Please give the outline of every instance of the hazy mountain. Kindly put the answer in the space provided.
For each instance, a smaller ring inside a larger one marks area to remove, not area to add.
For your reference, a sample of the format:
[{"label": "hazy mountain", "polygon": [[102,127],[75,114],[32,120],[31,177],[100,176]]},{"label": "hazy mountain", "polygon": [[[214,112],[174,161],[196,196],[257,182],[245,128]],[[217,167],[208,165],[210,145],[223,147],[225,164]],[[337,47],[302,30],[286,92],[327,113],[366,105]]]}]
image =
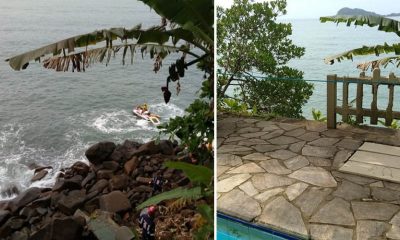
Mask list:
[{"label": "hazy mountain", "polygon": [[400,16],[400,13],[393,13],[386,15],[377,14],[377,13],[358,8],[353,8],[355,9],[345,7],[345,8],[340,9],[336,15],[345,16],[356,16],[354,15],[363,16],[378,16],[395,17]]}]

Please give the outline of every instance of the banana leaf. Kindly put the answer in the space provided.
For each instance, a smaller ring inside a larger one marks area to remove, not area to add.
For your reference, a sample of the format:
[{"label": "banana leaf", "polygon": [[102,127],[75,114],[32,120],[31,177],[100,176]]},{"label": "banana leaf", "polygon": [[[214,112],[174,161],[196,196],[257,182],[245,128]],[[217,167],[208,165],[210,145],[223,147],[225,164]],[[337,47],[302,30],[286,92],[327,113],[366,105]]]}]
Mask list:
[{"label": "banana leaf", "polygon": [[330,56],[324,59],[325,63],[329,64],[333,64],[336,59],[339,63],[340,62],[345,59],[352,60],[354,56],[362,56],[374,54],[377,56],[381,55],[379,54],[395,53],[396,55],[400,55],[400,43],[398,43],[391,45],[390,45],[386,43],[384,45],[368,46],[364,46],[360,48],[353,49],[336,55]]},{"label": "banana leaf", "polygon": [[141,1],[157,12],[160,16],[164,17],[174,23],[176,23],[184,29],[192,32],[195,34],[196,38],[200,38],[210,46],[213,46],[213,36],[214,32],[212,27],[214,23],[214,1],[210,0],[180,0],[168,1],[168,5],[164,0],[139,0]]},{"label": "banana leaf", "polygon": [[[56,56],[60,55],[67,56],[64,50],[68,50],[68,54],[75,52],[76,48],[97,44],[106,41],[106,47],[113,48],[112,41],[118,39],[125,41],[128,39],[136,40],[136,44],[156,43],[162,45],[171,40],[175,44],[181,40],[191,43],[196,46],[204,50],[207,48],[202,47],[200,43],[194,41],[194,36],[192,32],[181,28],[166,30],[159,26],[153,27],[146,30],[141,30],[139,25],[131,29],[117,28],[99,30],[89,33],[76,36],[59,41],[51,44],[25,53],[6,59],[14,70],[18,70],[25,69],[28,65],[30,61],[39,60],[47,55],[52,54]],[[105,56],[109,57],[109,55],[103,55],[102,58]],[[110,54],[112,50],[107,53]],[[133,50],[131,47],[131,53]]]},{"label": "banana leaf", "polygon": [[196,187],[188,189],[186,188],[179,187],[174,189],[167,192],[164,192],[148,199],[147,200],[136,207],[137,210],[143,209],[143,208],[151,205],[155,205],[165,200],[175,199],[177,198],[192,199],[196,200],[202,197],[202,194],[201,187]]},{"label": "banana leaf", "polygon": [[357,67],[359,69],[363,71],[368,71],[366,70],[371,69],[371,71],[375,68],[382,66],[384,69],[390,63],[397,67],[398,69],[400,66],[400,56],[396,56],[392,57],[388,57],[371,61],[366,62],[358,64]]},{"label": "banana leaf", "polygon": [[86,50],[68,55],[60,55],[48,58],[43,61],[43,66],[48,69],[53,69],[57,71],[68,71],[70,66],[72,66],[72,71],[83,71],[90,66],[95,63],[104,63],[109,64],[111,59],[111,55],[115,55],[120,49],[123,49],[122,64],[125,65],[125,58],[127,53],[128,47],[134,50],[130,51],[132,59],[135,52],[135,48],[141,48],[142,57],[150,52],[150,58],[152,59],[156,56],[160,56],[161,60],[171,53],[180,51],[198,57],[198,56],[190,51],[187,45],[182,45],[181,47],[177,47],[168,45],[144,44],[122,44],[120,45],[114,45],[111,47],[104,47]]},{"label": "banana leaf", "polygon": [[320,17],[320,21],[323,23],[330,22],[334,22],[338,24],[341,23],[346,23],[347,26],[351,26],[352,23],[357,26],[362,26],[366,25],[370,27],[374,27],[378,26],[378,31],[392,32],[400,36],[400,23],[399,21],[381,16],[328,16],[324,17]]},{"label": "banana leaf", "polygon": [[212,169],[200,165],[188,164],[190,163],[171,161],[169,161],[164,164],[166,167],[175,169],[182,170],[186,176],[190,179],[191,182],[197,182],[206,185],[210,184],[212,180],[213,173]]}]

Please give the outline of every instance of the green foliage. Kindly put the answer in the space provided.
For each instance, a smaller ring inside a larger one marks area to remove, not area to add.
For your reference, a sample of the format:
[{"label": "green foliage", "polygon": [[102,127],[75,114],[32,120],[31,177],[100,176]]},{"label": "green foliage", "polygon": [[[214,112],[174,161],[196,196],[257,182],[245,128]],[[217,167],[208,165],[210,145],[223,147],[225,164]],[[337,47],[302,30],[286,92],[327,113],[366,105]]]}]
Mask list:
[{"label": "green foliage", "polygon": [[[396,129],[400,129],[400,125],[398,121],[394,120],[393,120],[390,125],[391,126],[387,126],[389,128],[398,130]],[[380,120],[378,120],[379,123],[385,126],[386,126],[386,125],[384,121]]]},{"label": "green foliage", "polygon": [[[199,99],[194,100],[186,110],[186,114],[182,117],[177,117],[160,126],[160,134],[165,134],[172,138],[178,137],[182,146],[187,149],[192,159],[200,165],[207,165],[213,168],[213,153],[211,144],[214,138],[213,84],[214,74],[214,0],[176,0],[167,2],[163,0],[140,0],[163,17],[160,27],[156,26],[142,30],[140,25],[132,29],[116,28],[101,30],[73,37],[30,51],[8,59],[10,66],[16,70],[25,69],[31,60],[38,60],[51,54],[54,56],[44,63],[44,67],[61,71],[68,70],[67,63],[80,63],[72,68],[81,71],[88,67],[88,63],[109,61],[113,54],[123,48],[123,64],[129,48],[132,57],[136,48],[140,48],[142,55],[148,51],[151,58],[155,59],[154,68],[155,73],[161,67],[162,59],[171,52],[179,51],[183,53],[182,60],[188,53],[195,58],[189,64],[183,61],[170,65],[169,76],[166,76],[167,82],[177,80],[183,77],[182,73],[177,72],[179,64],[181,70],[195,64],[205,75],[204,79],[198,79],[203,82],[199,95]],[[204,169],[207,167],[191,167],[184,165],[175,165],[171,163],[171,167],[176,167],[185,171],[195,183],[200,183],[201,185],[189,189],[185,188],[179,188],[154,196],[138,206],[138,209],[169,199],[179,198],[188,199],[209,198],[213,196],[213,191],[210,187],[210,173],[212,169]],[[90,50],[85,49],[80,52],[78,48],[97,44],[101,42],[105,42],[106,47]],[[200,229],[199,235],[212,236],[213,228],[208,227]],[[169,101],[170,93],[166,86],[163,91],[165,102]],[[123,45],[113,46],[113,40],[121,40]],[[205,209],[199,208],[200,213],[206,213]],[[85,58],[89,52],[90,59]],[[205,186],[206,178],[208,179],[207,187]],[[172,24],[167,24],[167,19]]]},{"label": "green foliage", "polygon": [[323,116],[320,110],[317,110],[313,108],[312,111],[313,119],[316,121],[322,122],[326,122],[327,120],[327,118]]},{"label": "green foliage", "polygon": [[248,80],[245,84],[245,92],[247,97],[244,99],[249,106],[256,106],[256,111],[264,113],[274,113],[281,116],[296,118],[302,118],[302,107],[308,100],[312,94],[313,85],[309,84],[302,80],[271,80],[265,79],[263,80]]},{"label": "green foliage", "polygon": [[136,207],[137,210],[140,210],[148,206],[155,205],[165,200],[180,198],[187,199],[193,199],[195,200],[200,198],[203,197],[201,187],[194,187],[189,189],[181,187],[179,187],[166,192],[161,193],[148,199]]},{"label": "green foliage", "polygon": [[204,204],[197,206],[197,211],[201,214],[202,218],[206,221],[198,230],[195,235],[195,239],[197,240],[201,240],[208,239],[211,237],[212,233],[214,230],[214,215],[213,208],[212,208],[208,205]]},{"label": "green foliage", "polygon": [[[381,54],[394,53],[397,57],[388,57],[371,61],[357,65],[358,68],[364,71],[368,69],[371,65],[371,71],[373,68],[381,66],[386,67],[389,63],[393,63],[396,67],[400,67],[400,47],[400,43],[396,43],[391,45],[384,43],[383,45],[369,46],[365,46],[347,51],[336,55],[325,58],[326,63],[332,64],[336,61],[340,62],[343,60],[348,59],[353,60],[354,55],[355,56],[371,55],[373,54],[377,56]],[[346,23],[347,26],[351,26],[352,22],[356,26],[362,26],[366,25],[370,27],[374,27],[378,26],[378,31],[392,32],[400,36],[400,23],[399,21],[381,16],[331,16],[327,17],[321,17],[320,20],[323,23],[329,22],[340,23]]]},{"label": "green foliage", "polygon": [[265,1],[260,3],[247,0],[236,0],[229,9],[217,8],[217,53],[219,57],[217,61],[221,73],[218,77],[217,92],[219,98],[224,98],[226,90],[238,75],[246,80],[243,84],[243,93],[239,95],[242,102],[256,113],[276,113],[283,116],[292,117],[301,117],[301,106],[306,103],[312,92],[312,85],[302,81],[276,81],[256,80],[251,72],[253,72],[274,78],[291,78],[302,79],[304,73],[286,65],[292,58],[299,58],[304,55],[305,49],[295,45],[289,37],[292,33],[291,24],[278,22],[276,17],[286,14],[286,0]]},{"label": "green foliage", "polygon": [[359,126],[360,124],[356,121],[356,117],[352,115],[349,115],[351,116],[348,116],[348,118],[342,122],[355,126]]},{"label": "green foliage", "polygon": [[222,109],[226,110],[227,111],[239,113],[245,113],[247,110],[247,106],[244,102],[243,104],[242,102],[232,98],[223,98],[222,100],[223,104],[221,104]]},{"label": "green foliage", "polygon": [[210,184],[213,179],[213,173],[212,169],[203,166],[191,164],[183,162],[182,162],[169,161],[164,164],[167,167],[182,170],[186,176],[190,179],[191,182],[196,183],[202,184],[206,186]]}]

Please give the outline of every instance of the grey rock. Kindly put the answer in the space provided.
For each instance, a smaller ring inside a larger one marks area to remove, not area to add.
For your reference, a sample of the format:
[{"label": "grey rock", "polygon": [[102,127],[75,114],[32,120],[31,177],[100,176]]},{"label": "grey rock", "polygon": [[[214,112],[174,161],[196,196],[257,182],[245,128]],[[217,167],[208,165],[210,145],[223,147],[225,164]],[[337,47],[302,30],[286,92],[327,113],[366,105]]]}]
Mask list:
[{"label": "grey rock", "polygon": [[301,141],[297,139],[297,138],[285,136],[281,136],[267,140],[272,144],[279,145],[286,145],[294,143]]},{"label": "grey rock", "polygon": [[334,169],[338,169],[343,166],[346,161],[350,158],[353,153],[352,151],[346,150],[340,150],[342,151],[338,151],[335,156],[333,161],[332,166]]},{"label": "grey rock", "polygon": [[267,172],[281,175],[282,174],[288,174],[292,172],[292,171],[284,167],[280,164],[278,160],[274,159],[271,160],[263,161],[259,163],[260,166],[267,171]]},{"label": "grey rock", "polygon": [[296,183],[287,187],[285,191],[286,196],[288,197],[289,201],[291,201],[297,197],[305,191],[308,186],[308,184],[301,182],[297,183]]},{"label": "grey rock", "polygon": [[314,214],[310,220],[310,222],[318,223],[322,223],[338,225],[353,226],[355,225],[355,223],[352,212],[351,212],[349,203],[339,198],[335,198],[326,204]]},{"label": "grey rock", "polygon": [[294,143],[290,145],[289,150],[295,153],[300,153],[306,142],[304,141],[300,142]]},{"label": "grey rock", "polygon": [[331,174],[331,173],[322,168],[318,167],[305,167],[303,168],[298,170],[290,174],[289,177],[292,178],[297,179],[304,182],[309,183],[313,185],[324,187],[334,187],[338,186],[336,181]]},{"label": "grey rock", "polygon": [[352,139],[348,139],[346,138],[337,143],[336,146],[338,146],[338,147],[350,150],[356,150],[361,146],[362,142],[357,140]]},{"label": "grey rock", "polygon": [[312,141],[316,139],[320,138],[319,133],[317,132],[308,132],[302,135],[297,137],[298,138],[304,141],[308,141],[306,142]]},{"label": "grey rock", "polygon": [[333,138],[326,138],[322,137],[324,138],[319,138],[307,144],[314,146],[319,146],[324,147],[331,146],[338,142],[341,139]]},{"label": "grey rock", "polygon": [[256,188],[257,189],[261,191],[271,188],[285,186],[295,183],[295,180],[290,178],[273,174],[265,173],[267,174],[257,174],[252,177],[252,182],[253,184]]},{"label": "grey rock", "polygon": [[106,211],[114,213],[122,212],[131,209],[131,204],[129,200],[126,195],[120,191],[113,191],[108,194],[102,195],[99,199],[99,203],[100,209]]},{"label": "grey rock", "polygon": [[393,216],[400,208],[399,206],[392,204],[385,203],[379,202],[352,202],[352,206],[355,218],[358,220],[383,220],[387,221],[393,217]]},{"label": "grey rock", "polygon": [[344,199],[349,201],[354,200],[360,200],[364,198],[368,198],[370,194],[369,189],[369,188],[344,180],[333,194],[335,196],[340,197]]},{"label": "grey rock", "polygon": [[256,145],[251,147],[256,151],[262,153],[269,152],[281,149],[287,148],[287,145],[272,145],[266,144],[262,144],[260,145]]},{"label": "grey rock", "polygon": [[332,175],[336,178],[345,179],[352,182],[362,185],[369,184],[375,182],[376,182],[376,180],[371,178],[362,177],[357,175],[344,173],[336,171],[332,171]]},{"label": "grey rock", "polygon": [[306,133],[306,130],[302,128],[298,128],[298,129],[293,130],[285,133],[286,136],[297,137]]},{"label": "grey rock", "polygon": [[254,150],[248,147],[236,145],[223,145],[218,149],[218,153],[222,153],[220,154],[227,153],[232,154],[244,152],[250,152]]},{"label": "grey rock", "polygon": [[305,217],[310,217],[318,207],[324,200],[332,191],[330,188],[321,189],[314,187],[313,187],[308,191],[303,192],[299,197],[298,196],[294,202],[295,205],[298,206]]},{"label": "grey rock", "polygon": [[[279,130],[275,130],[269,133],[264,135],[261,137],[259,138],[267,140],[273,138],[280,136],[284,133],[284,131],[280,129]],[[266,131],[264,127],[263,131]]]},{"label": "grey rock", "polygon": [[256,220],[256,222],[263,224],[271,225],[279,229],[289,232],[302,235],[303,236],[307,236],[307,230],[303,221],[300,211],[294,206],[282,197],[279,197],[274,200],[266,205],[262,213]]},{"label": "grey rock", "polygon": [[307,156],[311,156],[325,158],[332,158],[336,152],[336,148],[334,147],[324,147],[312,146],[306,145],[302,150],[302,155]]},{"label": "grey rock", "polygon": [[247,195],[252,197],[253,196],[259,193],[259,192],[253,185],[251,181],[248,181],[244,183],[239,186],[239,190],[240,189],[247,194]]},{"label": "grey rock", "polygon": [[218,210],[229,215],[237,217],[242,219],[246,221],[250,221],[256,217],[261,214],[261,208],[258,202],[241,191],[237,189],[235,189],[230,192],[221,196],[218,200]]},{"label": "grey rock", "polygon": [[234,169],[229,171],[228,174],[246,173],[259,173],[264,172],[266,171],[255,163],[251,162],[253,163],[247,163],[235,168]]},{"label": "grey rock", "polygon": [[267,156],[262,153],[253,153],[242,157],[243,160],[258,161],[263,161],[268,160],[271,158]]},{"label": "grey rock", "polygon": [[284,160],[295,157],[296,156],[298,155],[290,151],[286,150],[278,150],[271,153],[268,153],[269,156],[276,159]]},{"label": "grey rock", "polygon": [[290,169],[293,170],[297,170],[304,167],[309,165],[309,162],[307,158],[303,156],[299,155],[284,161],[285,166]]},{"label": "grey rock", "polygon": [[308,156],[307,158],[310,162],[311,163],[315,166],[320,167],[330,167],[332,164],[332,160],[330,159],[325,158],[317,157]]},{"label": "grey rock", "polygon": [[267,190],[255,196],[254,197],[254,198],[262,203],[267,201],[274,196],[284,191],[284,189],[282,188],[273,188],[275,189]]},{"label": "grey rock", "polygon": [[242,159],[238,156],[231,154],[222,154],[218,153],[217,158],[217,165],[232,166],[237,166],[242,164]]},{"label": "grey rock", "polygon": [[236,174],[228,178],[218,181],[217,186],[218,193],[219,192],[228,192],[230,191],[237,186],[248,180],[251,176],[251,175],[246,173],[244,174]]},{"label": "grey rock", "polygon": [[373,198],[374,199],[378,200],[391,201],[395,201],[400,199],[400,192],[398,191],[393,190],[385,188],[375,187],[371,187],[371,194]]},{"label": "grey rock", "polygon": [[357,222],[356,235],[356,239],[358,240],[373,239],[385,239],[384,237],[384,233],[389,229],[390,225],[387,223],[376,221],[359,221]]},{"label": "grey rock", "polygon": [[323,225],[311,224],[310,227],[310,234],[312,239],[319,240],[337,239],[340,240],[352,240],[353,234],[353,230],[351,229],[346,228],[338,226],[328,225]]}]

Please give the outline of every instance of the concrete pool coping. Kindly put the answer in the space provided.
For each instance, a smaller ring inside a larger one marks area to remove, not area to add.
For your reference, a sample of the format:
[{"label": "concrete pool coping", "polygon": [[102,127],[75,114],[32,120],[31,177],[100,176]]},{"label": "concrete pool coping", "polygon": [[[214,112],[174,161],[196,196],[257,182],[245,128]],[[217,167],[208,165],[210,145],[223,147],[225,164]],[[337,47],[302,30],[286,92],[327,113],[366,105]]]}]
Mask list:
[{"label": "concrete pool coping", "polygon": [[[264,232],[289,240],[300,240],[305,239],[305,238],[280,231],[276,229],[270,228],[268,228],[265,226],[258,225],[250,222],[245,221],[241,219],[233,217],[217,211],[217,218],[221,218],[232,222],[238,223],[250,228],[258,230]],[[218,226],[217,224],[217,228],[218,230]]]},{"label": "concrete pool coping", "polygon": [[326,123],[305,120],[279,119],[268,121],[256,118],[219,115],[218,120],[217,156],[218,172],[217,196],[218,200],[218,211],[248,222],[313,239],[368,239],[368,237],[386,237],[392,239],[400,239],[400,184],[362,176],[337,171],[364,142],[372,142],[396,146],[400,146],[400,133],[396,130],[368,127],[355,127],[345,124],[340,125],[336,130],[326,129]]}]

